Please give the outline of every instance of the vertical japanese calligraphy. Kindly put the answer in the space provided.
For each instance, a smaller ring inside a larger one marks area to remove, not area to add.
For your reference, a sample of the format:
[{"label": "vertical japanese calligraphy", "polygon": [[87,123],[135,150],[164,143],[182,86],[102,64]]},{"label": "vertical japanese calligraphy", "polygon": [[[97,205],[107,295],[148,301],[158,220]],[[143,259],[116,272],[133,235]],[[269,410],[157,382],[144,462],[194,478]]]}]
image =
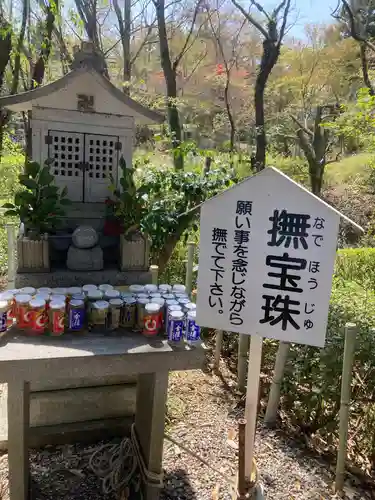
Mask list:
[{"label": "vertical japanese calligraphy", "polygon": [[233,241],[232,276],[232,285],[230,298],[229,319],[231,325],[238,326],[242,325],[244,321],[241,313],[246,306],[246,289],[245,285],[249,262],[248,260],[251,223],[252,209],[252,201],[240,200],[236,202],[236,208],[234,224]]},{"label": "vertical japanese calligraphy", "polygon": [[267,274],[268,280],[262,287],[275,291],[262,295],[265,304],[261,307],[264,316],[258,321],[262,324],[267,322],[272,326],[280,323],[282,330],[286,331],[289,326],[297,330],[301,328],[298,320],[301,313],[299,295],[303,293],[303,289],[301,285],[301,273],[307,269],[307,260],[293,255],[298,250],[307,251],[311,215],[291,213],[286,210],[275,210],[269,219],[273,226],[267,232],[269,236],[268,247],[281,247],[289,250],[281,255],[266,255],[266,265],[269,270]]},{"label": "vertical japanese calligraphy", "polygon": [[208,298],[208,302],[211,309],[216,309],[219,314],[223,314],[224,311],[223,306],[223,296],[224,292],[223,287],[223,283],[225,268],[225,257],[227,246],[227,229],[215,227],[212,230],[212,245],[213,253],[211,256],[211,265],[212,281],[210,285],[210,293]]}]

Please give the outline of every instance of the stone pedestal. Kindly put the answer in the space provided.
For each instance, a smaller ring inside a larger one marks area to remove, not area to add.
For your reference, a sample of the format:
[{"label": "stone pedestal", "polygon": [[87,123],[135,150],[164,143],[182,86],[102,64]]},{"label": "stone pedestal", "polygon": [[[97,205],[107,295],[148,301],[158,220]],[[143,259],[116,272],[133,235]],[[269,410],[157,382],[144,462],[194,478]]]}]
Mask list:
[{"label": "stone pedestal", "polygon": [[151,283],[152,278],[150,271],[122,271],[116,269],[107,269],[99,271],[70,271],[66,269],[53,270],[47,273],[17,273],[15,279],[15,288],[19,288],[27,286],[31,286],[36,288],[43,287],[61,287],[82,286],[91,283],[96,284],[107,283],[116,286],[121,286],[133,284],[144,284]]}]

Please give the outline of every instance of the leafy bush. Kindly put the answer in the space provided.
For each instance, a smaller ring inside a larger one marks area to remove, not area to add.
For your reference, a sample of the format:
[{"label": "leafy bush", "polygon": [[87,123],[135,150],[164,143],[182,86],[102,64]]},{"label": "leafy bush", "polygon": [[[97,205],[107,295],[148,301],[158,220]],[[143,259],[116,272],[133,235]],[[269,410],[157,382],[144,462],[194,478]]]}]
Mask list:
[{"label": "leafy bush", "polygon": [[24,165],[24,156],[20,147],[16,144],[15,144],[6,136],[4,139],[4,152],[0,164],[0,176],[1,182],[0,195],[0,199],[6,201],[11,199],[19,188],[18,176],[22,172]]},{"label": "leafy bush", "polygon": [[375,290],[375,248],[351,248],[338,251],[336,260],[335,271],[336,277],[345,281],[352,281],[360,285],[365,289],[370,290]]},{"label": "leafy bush", "polygon": [[350,455],[369,470],[375,467],[375,443],[373,437],[375,433],[374,407],[375,401],[375,335],[371,329],[375,326],[375,295],[355,283],[338,278],[334,278],[329,315],[326,346],[323,350],[306,346],[293,345],[291,351],[285,374],[283,396],[283,408],[286,412],[291,423],[309,434],[319,434],[329,446],[336,443],[338,431],[338,413],[340,405],[340,390],[344,343],[344,325],[349,321],[356,323],[359,327],[359,334],[357,339],[352,394],[350,435],[356,434],[355,440],[351,440]]}]

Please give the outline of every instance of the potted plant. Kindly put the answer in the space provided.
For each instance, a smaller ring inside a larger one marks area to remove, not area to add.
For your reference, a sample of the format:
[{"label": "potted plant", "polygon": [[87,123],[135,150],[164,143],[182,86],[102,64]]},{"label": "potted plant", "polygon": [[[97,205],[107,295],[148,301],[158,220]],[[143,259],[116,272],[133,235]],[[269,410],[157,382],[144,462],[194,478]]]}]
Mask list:
[{"label": "potted plant", "polygon": [[120,266],[122,270],[137,269],[147,269],[149,257],[149,241],[147,236],[141,232],[141,222],[146,212],[146,205],[143,192],[136,187],[134,180],[135,169],[131,167],[127,167],[125,160],[122,156],[120,160],[121,177],[119,182],[120,186],[119,188],[115,185],[112,177],[112,185],[110,188],[113,194],[113,199],[106,200],[107,212],[107,216],[105,224],[105,232],[113,234],[115,233],[120,234]]},{"label": "potted plant", "polygon": [[65,213],[64,206],[71,204],[67,197],[67,188],[61,189],[53,185],[54,177],[49,171],[49,167],[47,163],[43,167],[36,162],[28,162],[25,166],[24,173],[19,175],[19,181],[22,189],[17,192],[14,197],[14,203],[7,203],[2,206],[7,209],[5,216],[18,216],[25,227],[25,234],[31,239],[37,239],[46,233],[56,229]]},{"label": "potted plant", "polygon": [[39,270],[49,271],[49,256],[48,233],[55,230],[65,212],[64,207],[70,203],[66,196],[67,189],[60,189],[53,184],[54,177],[50,174],[48,164],[42,166],[35,162],[28,162],[25,166],[24,173],[19,175],[19,181],[22,189],[16,192],[13,203],[7,203],[2,206],[6,209],[5,216],[18,216],[24,227],[24,234],[20,234],[17,244],[18,262],[18,270],[24,272]]}]

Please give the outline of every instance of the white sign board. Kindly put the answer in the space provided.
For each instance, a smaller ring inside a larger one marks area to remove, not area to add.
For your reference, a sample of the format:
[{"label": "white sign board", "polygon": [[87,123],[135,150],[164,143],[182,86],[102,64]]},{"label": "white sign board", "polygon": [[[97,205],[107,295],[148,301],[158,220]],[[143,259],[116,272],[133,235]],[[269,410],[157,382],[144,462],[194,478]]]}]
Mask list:
[{"label": "white sign board", "polygon": [[197,323],[202,326],[246,334],[257,334],[264,337],[316,346],[324,347],[340,214],[283,174],[270,167],[256,175],[251,177],[204,203],[201,209],[200,240],[197,304]]}]

